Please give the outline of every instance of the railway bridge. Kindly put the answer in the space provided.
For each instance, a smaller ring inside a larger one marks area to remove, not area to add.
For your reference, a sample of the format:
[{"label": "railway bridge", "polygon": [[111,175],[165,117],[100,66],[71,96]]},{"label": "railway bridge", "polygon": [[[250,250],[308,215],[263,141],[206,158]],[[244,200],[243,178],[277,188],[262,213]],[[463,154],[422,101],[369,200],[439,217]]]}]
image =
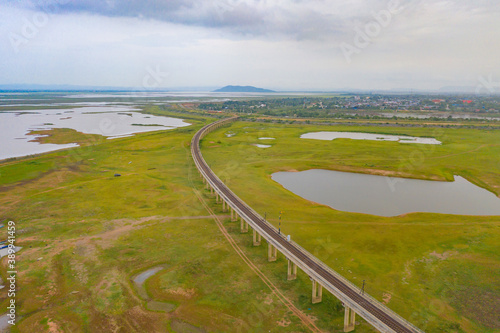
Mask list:
[{"label": "railway bridge", "polygon": [[312,282],[312,303],[318,303],[322,301],[323,288],[330,292],[342,302],[345,308],[344,327],[344,332],[352,332],[355,328],[355,315],[359,315],[374,327],[381,332],[413,333],[424,332],[413,325],[336,272],[297,244],[287,238],[235,194],[218,178],[205,161],[200,150],[200,140],[208,133],[237,120],[238,116],[217,121],[205,126],[194,135],[191,144],[191,152],[196,166],[206,186],[216,197],[216,201],[221,203],[224,211],[230,210],[233,222],[240,219],[241,233],[247,233],[251,227],[253,234],[253,246],[260,246],[263,237],[268,245],[268,262],[276,261],[278,251],[284,255],[288,262],[288,271],[287,276],[288,280],[295,280],[298,267],[309,276]]}]

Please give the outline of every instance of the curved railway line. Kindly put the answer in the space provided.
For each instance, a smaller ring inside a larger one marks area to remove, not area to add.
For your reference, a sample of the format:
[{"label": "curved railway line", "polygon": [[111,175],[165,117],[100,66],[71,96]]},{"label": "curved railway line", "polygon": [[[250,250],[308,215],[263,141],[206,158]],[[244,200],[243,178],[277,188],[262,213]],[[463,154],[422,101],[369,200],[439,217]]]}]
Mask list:
[{"label": "curved railway line", "polygon": [[247,223],[267,241],[307,274],[314,281],[318,283],[342,301],[344,305],[359,315],[381,332],[416,333],[422,331],[367,294],[363,293],[360,289],[294,242],[286,239],[274,226],[269,223],[236,195],[215,175],[203,158],[200,148],[200,141],[205,135],[218,128],[237,119],[237,116],[215,122],[205,126],[194,135],[191,144],[191,152],[195,163],[201,175],[226,204],[230,207]]}]

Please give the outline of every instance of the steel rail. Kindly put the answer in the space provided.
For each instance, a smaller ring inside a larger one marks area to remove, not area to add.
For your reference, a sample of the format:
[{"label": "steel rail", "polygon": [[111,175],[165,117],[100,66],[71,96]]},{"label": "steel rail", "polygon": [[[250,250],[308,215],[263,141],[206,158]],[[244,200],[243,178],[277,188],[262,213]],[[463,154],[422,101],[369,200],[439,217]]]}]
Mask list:
[{"label": "steel rail", "polygon": [[361,291],[361,289],[343,277],[293,241],[288,241],[274,226],[269,223],[228,188],[215,174],[210,168],[202,156],[200,148],[200,141],[205,135],[218,128],[237,119],[237,117],[232,117],[215,122],[205,126],[196,133],[191,142],[191,153],[196,166],[202,176],[230,207],[269,243],[275,247],[313,279],[317,281],[326,289],[342,301],[344,305],[350,308],[381,332],[414,333],[424,333],[422,331],[368,294]]}]

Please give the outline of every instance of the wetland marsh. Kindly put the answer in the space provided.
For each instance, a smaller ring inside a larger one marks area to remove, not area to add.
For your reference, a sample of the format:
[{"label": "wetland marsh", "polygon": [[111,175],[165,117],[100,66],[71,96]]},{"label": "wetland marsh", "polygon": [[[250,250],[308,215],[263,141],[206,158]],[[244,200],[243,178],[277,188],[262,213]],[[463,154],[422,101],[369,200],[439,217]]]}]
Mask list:
[{"label": "wetland marsh", "polygon": [[[19,312],[23,318],[13,332],[45,330],[48,326],[82,331],[100,328],[111,329],[115,322],[128,322],[131,328],[176,332],[176,328],[187,326],[207,331],[231,332],[238,326],[249,332],[273,331],[278,332],[304,331],[304,327],[241,259],[223,237],[195,191],[200,191],[207,204],[251,261],[304,313],[315,318],[315,324],[327,331],[341,330],[343,323],[343,307],[332,295],[326,294],[322,303],[310,305],[310,281],[306,274],[299,271],[297,281],[286,281],[286,261],[281,255],[275,264],[266,263],[266,247],[251,247],[252,238],[239,233],[239,222],[231,222],[197,177],[189,153],[189,142],[197,129],[215,119],[184,113],[193,126],[165,131],[158,131],[112,140],[92,140],[90,145],[0,164],[0,215],[17,222],[22,231],[17,243],[24,248],[18,253],[20,271]],[[366,291],[427,332],[454,332],[453,326],[465,332],[496,332],[498,325],[494,309],[498,307],[500,221],[498,217],[419,213],[390,217],[344,212],[300,198],[271,179],[273,173],[319,169],[438,181],[452,181],[455,174],[499,196],[500,137],[496,130],[385,127],[325,126],[254,123],[241,121],[210,134],[202,141],[202,152],[216,173],[233,191],[276,226],[280,210],[282,231],[356,285],[366,280]],[[390,141],[344,140],[325,141],[299,139],[302,134],[324,130],[368,132],[378,135],[400,135],[437,138],[442,145],[411,145]],[[159,271],[144,282],[150,300],[146,301],[135,295],[132,277],[157,266],[174,268]],[[152,107],[146,110],[152,114],[182,118],[179,114]],[[266,150],[253,146],[260,138],[274,138]],[[359,319],[358,332],[375,332],[365,321]]]}]

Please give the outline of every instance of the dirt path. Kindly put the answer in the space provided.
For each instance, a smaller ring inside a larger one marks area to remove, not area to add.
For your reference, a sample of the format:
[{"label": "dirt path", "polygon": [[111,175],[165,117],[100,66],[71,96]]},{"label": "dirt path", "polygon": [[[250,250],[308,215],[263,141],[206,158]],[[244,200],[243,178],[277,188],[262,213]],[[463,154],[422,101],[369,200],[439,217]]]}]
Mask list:
[{"label": "dirt path", "polygon": [[[152,221],[163,222],[167,221],[184,220],[213,219],[213,215],[209,215],[205,216],[185,216],[181,217],[171,216],[149,216],[136,219],[119,219],[106,221],[113,225],[112,229],[104,231],[98,234],[84,236],[51,242],[53,247],[51,250],[50,255],[55,255],[67,249],[83,245],[90,249],[91,253],[94,246],[91,241],[95,241],[103,248],[110,248],[115,240],[131,231],[139,229],[146,226],[144,223]],[[32,249],[27,249],[19,253],[20,256],[25,256],[29,255],[38,249],[34,248]],[[19,241],[22,242],[40,240],[35,236],[27,238],[20,238]],[[219,218],[226,218],[230,215],[220,215]]]},{"label": "dirt path", "polygon": [[299,318],[306,327],[312,332],[316,332],[321,333],[322,331],[315,325],[314,321],[296,307],[294,305],[288,298],[283,295],[280,291],[270,280],[246,255],[229,233],[224,226],[218,215],[215,214],[205,201],[199,191],[193,188],[194,192],[200,201],[213,218],[222,233],[236,252],[249,267],[269,288],[282,303]]}]

